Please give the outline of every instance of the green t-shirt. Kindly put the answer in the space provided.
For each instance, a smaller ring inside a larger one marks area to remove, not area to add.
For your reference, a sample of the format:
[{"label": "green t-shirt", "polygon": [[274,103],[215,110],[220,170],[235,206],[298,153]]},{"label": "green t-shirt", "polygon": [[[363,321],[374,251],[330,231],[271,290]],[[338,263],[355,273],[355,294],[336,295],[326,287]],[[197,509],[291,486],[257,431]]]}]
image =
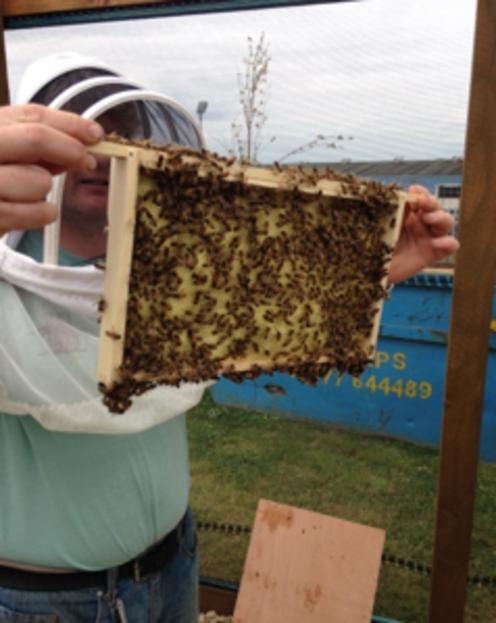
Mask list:
[{"label": "green t-shirt", "polygon": [[[0,414],[0,559],[41,566],[98,570],[118,565],[134,557],[158,540],[175,526],[186,509],[189,489],[188,458],[185,415],[178,416],[144,432],[126,435],[102,435],[63,433],[46,430],[31,417]],[[42,248],[41,235],[37,232],[27,232],[17,250],[39,260]],[[61,251],[60,265],[82,264],[81,259]]]}]

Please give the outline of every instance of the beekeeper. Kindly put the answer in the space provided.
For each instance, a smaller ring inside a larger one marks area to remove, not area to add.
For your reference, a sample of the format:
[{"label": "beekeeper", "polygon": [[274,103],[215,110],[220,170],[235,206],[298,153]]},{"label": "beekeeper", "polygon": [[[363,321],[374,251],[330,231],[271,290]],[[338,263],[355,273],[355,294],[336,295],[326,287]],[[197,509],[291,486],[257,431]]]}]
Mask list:
[{"label": "beekeeper", "polygon": [[[135,399],[131,408],[119,418],[108,414],[101,404],[96,385],[97,304],[102,292],[102,273],[94,267],[96,259],[104,255],[108,162],[88,155],[87,146],[101,138],[102,126],[125,136],[200,147],[204,144],[195,120],[176,101],[133,84],[97,60],[67,53],[40,59],[28,68],[20,88],[19,101],[41,104],[0,108],[0,233],[9,232],[0,242],[0,525],[0,620],[75,623],[113,621],[140,623],[196,623],[198,575],[195,532],[188,504],[189,480],[185,412],[200,400],[206,384],[185,384],[178,388],[160,387]],[[403,279],[457,249],[457,242],[449,234],[453,221],[426,190],[415,186],[420,200],[408,211],[391,267],[391,283]]]},{"label": "beekeeper", "polygon": [[[197,620],[197,571],[196,537],[188,505],[189,481],[185,412],[200,400],[206,384],[183,384],[180,388],[160,387],[138,398],[121,418],[107,413],[96,385],[97,304],[102,292],[102,271],[94,267],[96,258],[104,256],[108,167],[107,159],[88,155],[85,146],[102,138],[101,126],[80,117],[97,118],[106,131],[116,131],[125,136],[200,147],[204,144],[196,122],[177,102],[127,81],[97,60],[73,54],[57,54],[32,63],[21,82],[19,101],[49,105],[3,108],[0,112],[0,232],[9,232],[0,244],[0,553],[0,621],[22,615],[40,616],[35,621],[79,622],[101,620],[191,623]],[[43,232],[42,227],[57,216],[60,205],[60,217]]]}]

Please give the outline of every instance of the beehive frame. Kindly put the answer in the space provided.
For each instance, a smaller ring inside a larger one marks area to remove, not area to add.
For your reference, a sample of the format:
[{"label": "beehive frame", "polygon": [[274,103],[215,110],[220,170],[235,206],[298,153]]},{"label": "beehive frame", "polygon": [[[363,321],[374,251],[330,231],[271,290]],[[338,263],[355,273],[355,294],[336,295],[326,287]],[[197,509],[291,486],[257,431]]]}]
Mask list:
[{"label": "beehive frame", "polygon": [[[121,381],[120,370],[123,358],[126,330],[126,311],[128,298],[138,189],[140,170],[160,170],[172,153],[144,147],[107,141],[94,148],[93,152],[111,157],[109,205],[109,234],[101,322],[100,350],[97,374],[99,383],[107,390]],[[356,200],[362,191],[362,185],[357,181],[349,179],[347,183],[328,178],[295,174],[295,170],[282,170],[278,167],[266,168],[235,164],[224,159],[220,161],[225,168],[223,175],[224,180],[271,191],[287,191],[289,187],[297,187],[298,191],[310,197],[323,197]],[[383,241],[389,249],[393,248],[399,235],[405,202],[409,199],[405,192],[390,190],[396,205],[390,214],[382,219],[384,230]],[[274,362],[262,357],[257,361],[227,358],[213,376],[223,373],[243,373],[254,369],[271,371]],[[377,341],[383,298],[374,303],[372,328],[362,349],[371,357]],[[139,381],[168,381],[145,373],[135,378]],[[381,285],[386,288],[388,259],[385,264]],[[183,161],[195,161],[196,155],[182,155]],[[320,359],[309,363],[324,364],[326,359]],[[199,167],[199,175],[209,175]]]}]

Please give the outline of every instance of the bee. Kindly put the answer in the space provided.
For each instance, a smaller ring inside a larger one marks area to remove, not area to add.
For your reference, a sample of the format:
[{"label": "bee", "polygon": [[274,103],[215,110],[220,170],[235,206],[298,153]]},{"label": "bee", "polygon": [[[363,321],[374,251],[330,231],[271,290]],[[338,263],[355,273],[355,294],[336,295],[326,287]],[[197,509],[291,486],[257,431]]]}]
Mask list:
[{"label": "bee", "polygon": [[105,333],[108,337],[114,340],[118,340],[122,339],[122,336],[119,334],[115,332],[106,330]]}]

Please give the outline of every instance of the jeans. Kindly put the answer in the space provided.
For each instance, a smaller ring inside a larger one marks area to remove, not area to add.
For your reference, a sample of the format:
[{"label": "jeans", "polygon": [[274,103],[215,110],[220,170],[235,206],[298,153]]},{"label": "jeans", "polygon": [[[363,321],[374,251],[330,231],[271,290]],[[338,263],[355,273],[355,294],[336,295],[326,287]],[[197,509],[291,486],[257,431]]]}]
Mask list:
[{"label": "jeans", "polygon": [[107,586],[67,591],[45,592],[34,592],[4,588],[0,587],[0,622],[5,623],[198,623],[198,567],[196,534],[190,510],[179,536],[179,547],[177,552],[161,571],[143,578],[137,582],[131,579],[119,580],[114,570],[109,570]]}]

